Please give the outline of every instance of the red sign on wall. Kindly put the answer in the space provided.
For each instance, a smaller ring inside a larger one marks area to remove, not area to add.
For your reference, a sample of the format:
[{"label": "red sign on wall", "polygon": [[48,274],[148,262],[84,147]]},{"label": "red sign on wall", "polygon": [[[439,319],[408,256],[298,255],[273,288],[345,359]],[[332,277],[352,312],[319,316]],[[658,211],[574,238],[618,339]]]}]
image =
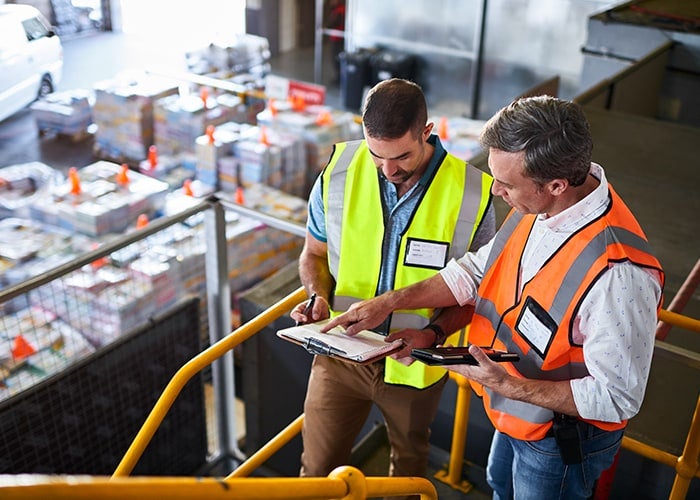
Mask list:
[{"label": "red sign on wall", "polygon": [[325,86],[315,84],[301,81],[291,80],[273,75],[266,76],[266,94],[270,97],[278,99],[287,99],[289,100],[302,99],[306,105],[321,105],[325,103],[326,90]]}]

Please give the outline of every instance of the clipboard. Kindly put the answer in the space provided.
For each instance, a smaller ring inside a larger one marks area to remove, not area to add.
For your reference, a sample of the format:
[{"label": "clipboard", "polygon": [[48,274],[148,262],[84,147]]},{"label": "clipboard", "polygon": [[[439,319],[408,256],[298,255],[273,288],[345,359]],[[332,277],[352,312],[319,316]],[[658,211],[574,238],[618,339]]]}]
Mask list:
[{"label": "clipboard", "polygon": [[[437,347],[433,348],[411,349],[411,357],[428,365],[453,365],[457,364],[478,365],[478,363],[475,359],[469,352],[467,347]],[[519,355],[515,353],[500,351],[488,348],[481,348],[493,362],[514,362],[520,359]]]},{"label": "clipboard", "polygon": [[341,327],[336,327],[325,333],[320,332],[321,327],[329,321],[325,320],[319,322],[295,326],[277,331],[277,335],[283,339],[299,345],[311,354],[327,356],[358,364],[367,364],[381,359],[403,348],[403,341],[399,340],[389,343],[385,342],[385,336],[370,330],[364,330],[353,336],[346,335]]}]

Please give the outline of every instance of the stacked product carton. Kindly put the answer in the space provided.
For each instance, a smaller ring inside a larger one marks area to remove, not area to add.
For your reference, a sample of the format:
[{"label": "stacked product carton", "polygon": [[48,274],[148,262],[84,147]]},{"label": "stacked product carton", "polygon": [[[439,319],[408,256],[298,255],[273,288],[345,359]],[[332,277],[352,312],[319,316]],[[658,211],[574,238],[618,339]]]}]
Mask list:
[{"label": "stacked product carton", "polygon": [[150,217],[162,209],[168,187],[166,183],[126,169],[122,166],[106,161],[98,161],[79,170],[72,170],[69,175],[69,181],[54,188],[49,196],[43,197],[30,207],[30,211],[32,219],[92,236],[124,231],[128,226],[136,222],[139,215],[144,214]]},{"label": "stacked product carton", "polygon": [[60,319],[52,312],[36,307],[28,307],[16,312],[0,316],[0,401],[29,388],[38,382],[61,371],[74,362],[92,353],[95,349],[80,332]]},{"label": "stacked product carton", "polygon": [[203,74],[227,70],[237,73],[250,73],[258,75],[265,75],[270,70],[269,61],[271,54],[268,40],[264,37],[248,34],[233,34],[226,37],[222,36],[205,47],[187,53],[186,58],[188,66],[193,73]]},{"label": "stacked product carton", "polygon": [[265,126],[248,129],[234,144],[231,157],[221,159],[219,163],[219,176],[221,183],[220,188],[225,191],[233,191],[237,186],[248,187],[254,184],[264,184],[291,194],[302,195],[305,188],[306,178],[306,151],[305,144],[301,136],[290,132],[275,130],[268,130]]},{"label": "stacked product carton", "polygon": [[92,122],[92,108],[94,101],[94,96],[92,92],[84,89],[78,89],[62,92],[52,93],[32,104],[31,109],[40,133],[49,132],[70,135],[85,133]]},{"label": "stacked product carton", "polygon": [[196,171],[196,179],[202,183],[215,189],[218,189],[220,181],[220,161],[224,158],[231,156],[234,145],[240,138],[243,133],[251,127],[250,125],[233,122],[229,122],[217,127],[210,127],[205,134],[198,137],[195,141]]},{"label": "stacked product carton", "polygon": [[56,186],[65,183],[65,177],[60,171],[40,162],[35,161],[26,163],[11,165],[0,169],[0,218],[9,216],[25,218],[29,218],[29,208],[32,203],[46,195]]},{"label": "stacked product carton", "polygon": [[438,134],[443,145],[447,151],[461,159],[468,160],[479,154],[482,150],[478,139],[481,131],[485,123],[483,120],[476,120],[462,117],[444,116],[431,119],[435,124],[434,133]]},{"label": "stacked product carton", "polygon": [[239,97],[228,94],[224,94],[217,96],[175,95],[156,100],[154,113],[155,121],[155,143],[161,155],[174,155],[182,153],[194,153],[195,147],[195,140],[204,133],[209,125],[217,126],[227,122],[237,122],[246,119],[245,106]]},{"label": "stacked product carton", "polygon": [[302,138],[306,146],[307,160],[306,180],[302,195],[307,195],[312,183],[326,164],[329,158],[335,143],[350,140],[363,138],[361,128],[355,121],[355,117],[352,113],[334,110],[325,106],[316,105],[312,106],[294,105],[290,103],[283,103],[271,107],[269,106],[258,115],[258,123],[274,130],[297,134]]},{"label": "stacked product carton", "polygon": [[98,127],[95,137],[95,153],[102,158],[124,161],[133,160],[138,161],[146,157],[148,147],[154,144],[154,106],[156,101],[166,96],[178,93],[176,82],[143,73],[125,72],[112,79],[94,84],[95,102],[93,109],[93,118]]},{"label": "stacked product carton", "polygon": [[153,287],[150,281],[134,274],[127,269],[122,269],[108,264],[97,267],[89,266],[34,290],[30,294],[30,304],[52,312],[79,331],[94,345],[98,347],[113,341],[118,337],[144,324],[156,310]]}]

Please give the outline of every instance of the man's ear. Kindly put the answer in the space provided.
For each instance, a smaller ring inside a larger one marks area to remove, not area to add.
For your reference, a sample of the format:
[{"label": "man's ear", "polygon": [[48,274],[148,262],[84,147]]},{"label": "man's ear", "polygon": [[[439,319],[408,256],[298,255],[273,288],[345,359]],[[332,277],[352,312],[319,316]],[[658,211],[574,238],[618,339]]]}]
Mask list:
[{"label": "man's ear", "polygon": [[424,135],[423,138],[424,141],[427,141],[434,127],[434,123],[432,122],[428,122],[423,132]]},{"label": "man's ear", "polygon": [[558,196],[565,192],[569,185],[568,181],[565,179],[555,179],[547,183],[547,189],[549,190],[550,194],[554,196]]}]

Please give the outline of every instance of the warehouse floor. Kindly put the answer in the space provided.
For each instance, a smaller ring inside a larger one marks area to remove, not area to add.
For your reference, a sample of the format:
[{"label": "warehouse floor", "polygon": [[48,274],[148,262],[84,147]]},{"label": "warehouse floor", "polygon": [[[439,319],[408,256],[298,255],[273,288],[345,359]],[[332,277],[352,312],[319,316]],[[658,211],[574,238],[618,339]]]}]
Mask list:
[{"label": "warehouse floor", "polygon": [[[696,215],[700,212],[700,198],[698,194],[697,152],[700,141],[700,129],[663,123],[621,115],[610,115],[590,110],[590,117],[596,145],[595,159],[606,168],[609,178],[639,217],[667,272],[666,305],[673,298],[696,263],[700,246],[700,226]],[[103,33],[98,35],[64,42],[65,76],[58,90],[89,87],[97,81],[111,77],[121,70],[146,67],[155,72],[173,73],[185,70],[182,53],[140,43],[120,34]],[[94,161],[91,137],[71,138],[40,135],[30,109],[26,109],[0,123],[0,167],[32,161],[41,161],[56,168],[81,167]],[[302,49],[272,60],[272,73],[309,82],[313,77],[313,49]],[[673,329],[667,340],[700,353],[700,336]],[[695,318],[700,318],[700,295],[696,292],[691,298],[685,312]],[[330,84],[327,89],[328,105],[339,107],[339,88]],[[673,409],[673,401],[659,401],[655,407]],[[688,381],[677,381],[682,386]]]}]

